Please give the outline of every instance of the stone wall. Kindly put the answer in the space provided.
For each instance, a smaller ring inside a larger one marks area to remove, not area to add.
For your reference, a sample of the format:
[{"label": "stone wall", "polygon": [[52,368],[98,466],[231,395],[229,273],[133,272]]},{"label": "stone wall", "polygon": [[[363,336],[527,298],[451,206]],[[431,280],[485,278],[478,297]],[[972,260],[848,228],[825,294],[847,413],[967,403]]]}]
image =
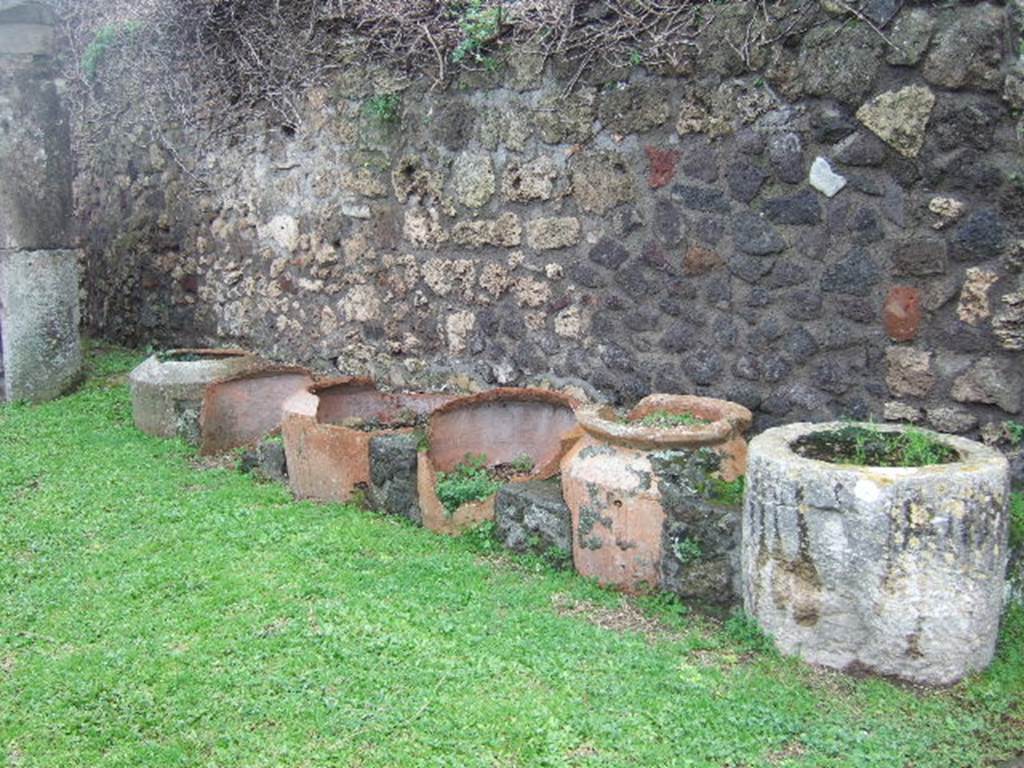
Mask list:
[{"label": "stone wall", "polygon": [[843,416],[905,419],[960,433],[1021,414],[1024,403],[1024,163],[1018,114],[1024,106],[1024,69],[1016,57],[1019,23],[1010,7],[989,3],[915,4],[868,2],[864,22],[830,14],[827,2],[811,32],[772,43],[747,62],[738,54],[753,4],[728,3],[675,74],[570,67],[514,51],[499,54],[496,71],[463,75],[446,90],[367,67],[346,71],[331,87],[310,89],[299,131],[253,122],[247,134],[196,158],[205,189],[141,129],[113,128],[81,158],[76,200],[87,258],[87,322],[101,335],[135,342],[244,345],[280,359],[373,376],[395,386],[435,385],[455,374],[462,383],[587,382],[594,394],[631,402],[652,391],[700,393],[737,400],[756,411],[759,428],[782,421]]}]

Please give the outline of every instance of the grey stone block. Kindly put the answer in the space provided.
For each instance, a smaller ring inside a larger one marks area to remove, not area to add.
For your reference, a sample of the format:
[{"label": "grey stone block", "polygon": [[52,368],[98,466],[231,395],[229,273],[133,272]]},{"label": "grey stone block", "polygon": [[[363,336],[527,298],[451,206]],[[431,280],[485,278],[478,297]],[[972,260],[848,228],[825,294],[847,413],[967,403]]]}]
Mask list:
[{"label": "grey stone block", "polygon": [[79,335],[78,266],[75,252],[66,250],[0,252],[0,363],[5,400],[40,402],[60,396],[77,382],[81,373],[82,358]]},{"label": "grey stone block", "polygon": [[241,469],[246,472],[250,472],[264,479],[279,482],[286,482],[288,478],[286,455],[283,442],[280,437],[264,439],[259,445],[243,454],[241,461]]},{"label": "grey stone block", "polygon": [[685,599],[708,605],[727,606],[736,602],[739,591],[738,557],[739,553],[740,508],[720,503],[709,497],[709,474],[719,470],[717,457],[709,467],[708,455],[700,451],[663,451],[649,455],[662,497],[665,519],[662,534],[661,587]]},{"label": "grey stone block", "polygon": [[417,486],[418,445],[419,439],[416,434],[390,434],[372,437],[370,441],[370,480],[369,501],[375,508],[388,514],[403,516],[418,524],[423,523]]},{"label": "grey stone block", "polygon": [[556,479],[507,484],[498,493],[495,504],[495,519],[497,536],[506,547],[520,553],[531,552],[569,557],[572,546],[571,514],[563,498],[560,480]]}]

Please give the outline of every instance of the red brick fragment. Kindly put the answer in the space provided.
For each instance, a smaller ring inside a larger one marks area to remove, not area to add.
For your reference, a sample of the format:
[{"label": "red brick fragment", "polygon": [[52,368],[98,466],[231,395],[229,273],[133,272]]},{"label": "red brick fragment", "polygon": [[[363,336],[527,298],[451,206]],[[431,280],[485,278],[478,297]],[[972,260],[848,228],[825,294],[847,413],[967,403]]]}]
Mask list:
[{"label": "red brick fragment", "polygon": [[700,275],[710,271],[724,263],[722,257],[716,252],[706,248],[696,245],[689,248],[684,257],[683,265],[684,273],[689,276]]},{"label": "red brick fragment", "polygon": [[650,164],[649,185],[652,189],[658,189],[670,183],[675,175],[677,164],[680,158],[679,151],[648,146],[644,148]]},{"label": "red brick fragment", "polygon": [[890,290],[886,299],[883,311],[883,323],[887,334],[892,341],[909,341],[915,338],[918,332],[922,318],[922,314],[919,289],[908,286],[893,286]]}]

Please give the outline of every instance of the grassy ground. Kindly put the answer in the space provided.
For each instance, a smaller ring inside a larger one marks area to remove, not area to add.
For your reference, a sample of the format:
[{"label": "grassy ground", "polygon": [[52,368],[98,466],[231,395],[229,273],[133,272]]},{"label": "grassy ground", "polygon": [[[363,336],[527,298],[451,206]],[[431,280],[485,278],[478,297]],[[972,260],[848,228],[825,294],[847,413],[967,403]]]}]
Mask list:
[{"label": "grassy ground", "polygon": [[1024,750],[1024,615],[1018,611],[1007,620],[997,661],[987,673],[949,691],[927,693],[813,670],[764,649],[760,637],[739,620],[722,626],[689,615],[667,602],[628,603],[573,576],[550,571],[537,562],[490,553],[482,537],[451,540],[352,508],[292,502],[286,490],[224,469],[200,469],[184,445],[151,439],[133,431],[125,386],[99,378],[130,366],[130,355],[105,355],[84,390],[53,404],[0,409],[0,762],[10,766],[245,766],[915,766],[985,766]]}]

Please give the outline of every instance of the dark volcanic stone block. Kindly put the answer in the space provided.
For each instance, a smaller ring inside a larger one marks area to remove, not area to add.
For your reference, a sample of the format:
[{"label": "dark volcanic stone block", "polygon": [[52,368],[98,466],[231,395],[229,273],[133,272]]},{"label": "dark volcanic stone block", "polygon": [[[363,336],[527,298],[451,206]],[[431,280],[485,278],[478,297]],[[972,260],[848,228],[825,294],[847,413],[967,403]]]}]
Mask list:
[{"label": "dark volcanic stone block", "polygon": [[557,477],[549,480],[507,484],[498,493],[495,503],[495,515],[496,531],[499,540],[508,548],[521,553],[530,552],[553,555],[563,559],[569,559],[572,545],[571,514],[562,496],[561,483]]},{"label": "dark volcanic stone block", "polygon": [[374,507],[388,514],[403,516],[417,523],[422,523],[422,516],[417,488],[418,436],[411,434],[393,434],[374,437],[370,440],[370,468],[371,482],[369,496]]}]

